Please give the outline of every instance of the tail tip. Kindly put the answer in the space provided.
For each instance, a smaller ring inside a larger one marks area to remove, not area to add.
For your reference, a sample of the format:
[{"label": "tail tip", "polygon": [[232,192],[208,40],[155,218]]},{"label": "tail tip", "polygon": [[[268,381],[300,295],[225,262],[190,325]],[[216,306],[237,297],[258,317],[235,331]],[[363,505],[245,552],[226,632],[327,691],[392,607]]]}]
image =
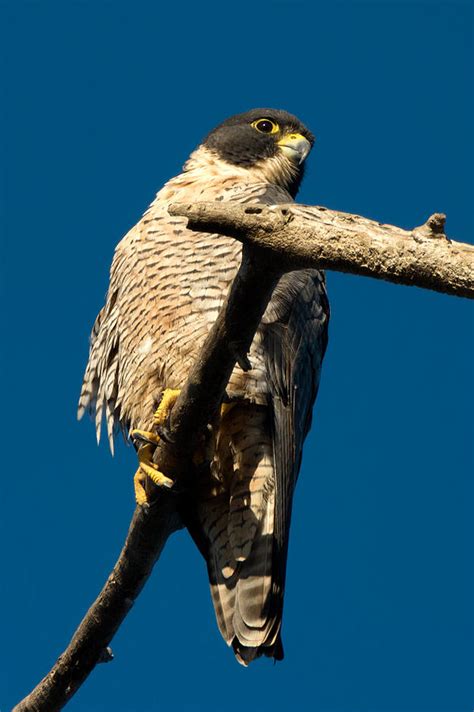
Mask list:
[{"label": "tail tip", "polygon": [[236,658],[239,663],[245,667],[258,658],[263,656],[273,658],[275,662],[283,660],[284,656],[283,645],[279,634],[277,639],[272,645],[266,646],[250,647],[243,645],[235,636],[232,642],[232,647]]}]

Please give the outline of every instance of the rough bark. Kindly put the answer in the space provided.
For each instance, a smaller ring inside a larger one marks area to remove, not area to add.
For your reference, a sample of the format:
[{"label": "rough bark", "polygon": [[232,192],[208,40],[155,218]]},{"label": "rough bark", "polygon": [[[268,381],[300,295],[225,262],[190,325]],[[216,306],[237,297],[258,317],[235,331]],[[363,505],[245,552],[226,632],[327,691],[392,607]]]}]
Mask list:
[{"label": "rough bark", "polygon": [[151,573],[153,566],[170,534],[180,526],[173,498],[169,495],[158,499],[150,509],[136,508],[123,549],[101,592],[83,619],[66,649],[58,659],[53,667],[28,696],[14,707],[14,712],[55,712],[62,709],[98,663],[112,660],[113,656],[108,644],[133,605],[136,598]]},{"label": "rough bark", "polygon": [[410,232],[355,216],[321,208],[291,205],[266,208],[208,203],[172,206],[171,213],[188,217],[190,228],[226,234],[244,242],[243,261],[229,294],[173,409],[172,418],[155,452],[155,460],[165,473],[177,481],[172,491],[154,489],[150,492],[151,504],[144,508],[136,508],[123,550],[103,589],[80,624],[69,645],[50,671],[30,694],[14,708],[13,712],[53,712],[62,709],[98,663],[112,659],[109,643],[147,580],[170,534],[182,526],[179,510],[187,479],[192,473],[191,456],[199,436],[204,432],[219,408],[229,377],[236,362],[246,369],[248,350],[277,279],[283,272],[310,266],[360,274],[403,284],[414,285],[469,298],[474,298],[474,246],[450,241],[444,234],[444,215],[433,215],[425,225]]},{"label": "rough bark", "polygon": [[425,224],[410,231],[384,224],[356,215],[330,210],[322,207],[293,204],[266,207],[246,206],[223,202],[219,203],[174,204],[169,212],[187,217],[192,229],[229,235],[249,245],[257,245],[275,259],[280,261],[284,270],[312,267],[367,276],[409,286],[416,286],[462,297],[474,298],[474,246],[449,240],[444,233],[445,218],[443,214],[433,214]]},{"label": "rough bark", "polygon": [[191,458],[198,435],[204,432],[220,406],[229,377],[237,360],[244,368],[248,366],[246,355],[279,274],[279,267],[269,268],[267,257],[257,249],[250,251],[244,250],[243,260],[228,296],[172,411],[173,416],[166,433],[166,439],[161,440],[153,457],[165,473],[176,481],[175,491],[154,488],[149,494],[152,503],[144,508],[136,507],[125,543],[117,562],[104,587],[79,626],[67,648],[50,671],[27,697],[15,706],[13,712],[55,712],[63,708],[98,663],[110,661],[113,657],[108,646],[149,576],[169,536],[182,526],[179,511],[187,478],[192,470]]}]

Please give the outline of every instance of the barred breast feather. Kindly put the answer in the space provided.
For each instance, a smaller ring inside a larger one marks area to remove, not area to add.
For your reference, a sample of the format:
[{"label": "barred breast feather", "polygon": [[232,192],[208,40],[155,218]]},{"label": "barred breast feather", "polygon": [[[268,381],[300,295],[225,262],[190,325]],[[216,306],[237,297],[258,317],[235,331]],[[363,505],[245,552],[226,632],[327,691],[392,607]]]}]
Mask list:
[{"label": "barred breast feather", "polygon": [[[236,365],[226,392],[234,405],[222,419],[216,436],[211,468],[196,488],[187,523],[206,559],[217,620],[223,636],[243,665],[261,655],[283,657],[280,633],[292,497],[300,464],[303,442],[309,427],[327,336],[328,309],[323,275],[313,269],[286,274],[277,285],[250,350],[251,371],[244,372]],[[169,216],[168,207],[172,201],[221,200],[273,204],[293,201],[286,191],[236,167],[224,170],[217,160],[194,154],[185,171],[165,185],[144,215],[117,246],[113,261],[106,303],[96,319],[91,335],[90,352],[79,403],[79,418],[86,410],[94,416],[98,441],[104,415],[111,450],[115,429],[149,428],[162,390],[182,386],[224,299],[239,265],[241,244],[227,237],[189,231],[183,218]]]}]

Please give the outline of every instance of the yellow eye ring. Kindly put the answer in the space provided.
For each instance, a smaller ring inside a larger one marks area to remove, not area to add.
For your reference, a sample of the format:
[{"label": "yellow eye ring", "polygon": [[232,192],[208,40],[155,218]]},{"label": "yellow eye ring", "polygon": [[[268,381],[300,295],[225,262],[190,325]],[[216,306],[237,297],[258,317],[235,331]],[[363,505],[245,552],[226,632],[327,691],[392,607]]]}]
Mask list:
[{"label": "yellow eye ring", "polygon": [[272,120],[268,118],[261,118],[251,123],[251,126],[261,133],[268,134],[273,134],[279,132],[279,127],[277,123]]}]

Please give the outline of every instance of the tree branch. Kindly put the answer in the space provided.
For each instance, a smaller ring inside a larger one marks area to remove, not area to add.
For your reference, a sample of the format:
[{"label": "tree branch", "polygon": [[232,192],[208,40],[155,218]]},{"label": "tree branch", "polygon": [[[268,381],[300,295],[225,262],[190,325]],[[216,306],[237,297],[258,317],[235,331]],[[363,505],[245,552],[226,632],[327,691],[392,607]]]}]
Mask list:
[{"label": "tree branch", "polygon": [[[182,493],[154,488],[150,494],[153,503],[146,508],[136,507],[125,543],[117,562],[104,587],[79,626],[67,648],[50,671],[29,695],[20,702],[12,712],[55,712],[63,708],[97,664],[111,659],[109,644],[147,580],[169,536],[183,525],[179,513]],[[228,296],[172,411],[173,416],[165,440],[161,440],[153,456],[165,473],[176,481],[177,489],[182,490],[192,469],[191,458],[198,437],[212,421],[220,406],[226,386],[236,362],[240,361],[245,367],[246,355],[274,287],[281,273],[278,265],[269,266],[267,257],[257,249],[244,249],[242,262]]]},{"label": "tree branch", "polygon": [[317,267],[370,276],[403,284],[414,285],[474,299],[474,246],[449,241],[444,234],[444,215],[433,215],[425,225],[410,232],[355,216],[321,208],[296,205],[264,207],[216,203],[198,203],[191,205],[175,205],[170,208],[171,214],[188,216],[190,228],[229,235],[244,242],[243,260],[229,294],[172,411],[172,420],[154,455],[162,470],[176,481],[176,492],[153,489],[150,493],[151,504],[144,508],[136,508],[122,552],[104,587],[82,621],[67,648],[50,671],[30,694],[14,708],[13,712],[55,712],[63,708],[97,664],[111,659],[109,643],[130,609],[149,576],[169,536],[182,525],[179,509],[187,480],[192,474],[191,458],[199,436],[213,420],[221,403],[227,383],[236,362],[244,368],[248,367],[246,355],[277,280],[284,272],[305,267]]},{"label": "tree branch", "polygon": [[474,245],[451,241],[444,233],[445,215],[433,214],[424,225],[409,231],[354,215],[326,209],[322,207],[294,204],[271,206],[244,206],[227,202],[214,203],[176,204],[170,207],[171,214],[188,217],[190,229],[228,235],[248,245],[257,245],[282,263],[284,271],[312,267],[367,276],[409,286],[416,286],[462,297],[474,298]]}]

